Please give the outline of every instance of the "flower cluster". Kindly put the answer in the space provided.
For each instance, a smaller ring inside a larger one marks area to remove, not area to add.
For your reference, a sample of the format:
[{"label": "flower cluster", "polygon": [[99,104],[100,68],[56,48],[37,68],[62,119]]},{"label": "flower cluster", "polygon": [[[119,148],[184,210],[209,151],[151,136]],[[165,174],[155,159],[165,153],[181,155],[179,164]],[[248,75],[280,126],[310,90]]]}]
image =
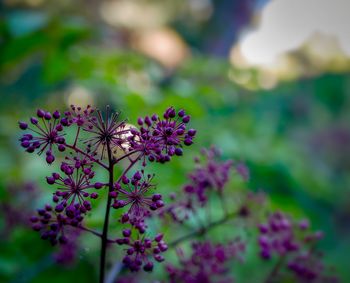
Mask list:
[{"label": "flower cluster", "polygon": [[83,219],[81,212],[78,207],[74,206],[70,207],[70,212],[65,215],[62,213],[56,212],[50,205],[46,205],[44,209],[37,209],[37,216],[32,216],[30,220],[33,223],[32,228],[36,231],[40,232],[42,239],[50,241],[52,245],[56,245],[59,241],[60,244],[66,244],[68,241],[68,239],[65,235],[65,227],[70,225],[71,226],[78,226]]},{"label": "flower cluster", "polygon": [[323,237],[323,233],[319,231],[311,232],[309,228],[309,223],[306,219],[296,222],[281,212],[275,212],[269,216],[267,224],[260,224],[259,227],[260,235],[258,240],[260,248],[260,255],[263,259],[268,260],[275,254],[279,255],[280,259],[285,259],[287,269],[291,271],[295,276],[295,280],[298,282],[337,282],[337,279],[333,276],[327,275],[327,271],[321,259],[322,258],[321,254],[315,248],[315,244]]},{"label": "flower cluster", "polygon": [[339,282],[337,277],[330,274],[325,265],[322,261],[322,254],[319,252],[315,252],[310,250],[302,253],[299,253],[292,258],[287,264],[287,268],[295,275],[295,280],[302,283],[311,282],[334,283]]},{"label": "flower cluster", "polygon": [[172,195],[170,199],[175,201],[168,205],[161,213],[162,215],[169,214],[174,221],[181,223],[189,219],[191,215],[196,214],[199,208],[206,209],[206,206],[210,193],[216,194],[223,202],[223,195],[225,186],[227,185],[230,179],[230,173],[233,163],[231,160],[225,161],[219,161],[220,153],[216,147],[212,147],[209,149],[202,149],[201,153],[203,157],[202,160],[196,156],[195,161],[196,168],[190,173],[188,175],[189,182],[183,186],[183,193],[180,198],[176,201],[176,195]]},{"label": "flower cluster", "polygon": [[132,136],[129,137],[130,147],[130,151],[140,152],[143,159],[143,165],[146,165],[146,156],[150,162],[154,161],[162,163],[170,161],[171,157],[175,155],[180,156],[183,154],[182,146],[184,145],[188,146],[191,145],[196,134],[196,130],[192,129],[187,130],[187,125],[190,120],[190,116],[186,114],[184,110],[176,111],[172,106],[163,113],[163,120],[154,113],[151,117],[147,116],[143,118],[140,117],[137,122],[140,127],[141,127],[139,131],[132,129]]},{"label": "flower cluster", "polygon": [[[20,130],[31,130],[20,138],[21,145],[28,153],[37,152],[41,154],[46,151],[46,160],[49,165],[55,161],[54,148],[61,152],[65,152],[60,165],[60,172],[54,172],[46,178],[47,184],[56,188],[52,198],[54,206],[46,205],[44,209],[39,209],[36,216],[31,217],[32,227],[41,234],[41,238],[50,241],[52,245],[65,244],[65,248],[57,256],[57,261],[63,262],[72,258],[76,239],[73,233],[67,233],[67,229],[78,228],[77,231],[89,232],[101,238],[101,257],[100,282],[104,282],[104,268],[106,255],[107,243],[116,243],[130,246],[122,262],[132,271],[137,271],[143,266],[144,271],[152,271],[153,263],[148,256],[153,255],[154,260],[160,262],[164,260],[162,255],[168,248],[163,239],[163,235],[159,234],[153,239],[145,237],[147,227],[147,218],[155,211],[165,206],[161,194],[152,192],[156,186],[152,184],[153,174],[145,174],[144,170],[134,171],[133,175],[129,177],[133,167],[143,160],[142,165],[146,166],[145,159],[162,163],[170,160],[171,156],[183,154],[182,149],[183,145],[192,145],[196,130],[187,128],[190,118],[183,110],[177,111],[172,107],[166,109],[162,119],[155,114],[150,117],[139,118],[137,122],[141,129],[128,125],[124,120],[120,120],[119,113],[111,112],[109,107],[103,112],[88,105],[85,109],[77,106],[72,105],[62,116],[57,110],[53,113],[39,109],[36,116],[30,119],[31,126],[24,122],[19,122]],[[102,233],[86,227],[83,222],[85,215],[93,209],[91,200],[99,198],[98,190],[108,188],[104,223]],[[120,223],[124,225],[130,225],[133,232],[133,238],[129,229],[123,231],[124,238],[112,242],[108,236],[109,217],[111,208],[118,209],[127,208],[126,212],[121,216]],[[94,166],[99,166],[108,173],[108,180],[102,181],[96,181]],[[120,175],[115,181],[115,168],[124,158],[130,162]],[[70,133],[75,131],[72,141],[66,134],[66,127],[71,127]]]},{"label": "flower cluster", "polygon": [[22,147],[26,149],[27,152],[32,153],[36,151],[40,154],[46,151],[46,160],[48,164],[54,163],[55,157],[53,151],[53,146],[57,147],[59,151],[63,152],[65,149],[65,140],[63,132],[63,126],[60,120],[61,114],[57,111],[53,112],[52,114],[41,109],[37,110],[37,111],[37,117],[30,118],[31,127],[25,122],[19,122],[20,129],[25,130],[29,129],[34,134],[25,133],[20,139]]},{"label": "flower cluster", "polygon": [[[167,163],[174,156],[183,156],[183,147],[191,145],[197,131],[187,127],[191,117],[183,110],[177,111],[172,107],[167,108],[162,117],[155,115],[139,118],[137,122],[139,129],[120,120],[119,113],[111,113],[109,106],[103,112],[88,106],[84,109],[80,107],[71,106],[70,110],[61,115],[57,110],[53,113],[38,109],[36,117],[30,118],[30,124],[21,121],[18,126],[23,130],[31,130],[20,138],[21,146],[28,152],[46,153],[46,160],[49,165],[55,161],[55,148],[63,154],[58,171],[46,177],[47,184],[55,188],[52,198],[53,204],[37,210],[36,215],[31,217],[32,228],[40,233],[42,239],[47,240],[53,245],[63,244],[61,251],[54,258],[59,262],[68,262],[73,259],[77,250],[77,238],[80,233],[89,232],[101,239],[100,274],[99,282],[104,283],[107,247],[111,244],[118,244],[126,251],[122,261],[123,265],[132,272],[143,270],[151,273],[155,263],[164,261],[163,253],[168,250],[168,245],[163,239],[163,234],[158,234],[152,238],[148,236],[148,219],[156,212],[165,222],[170,213],[170,222],[165,225],[180,224],[191,232],[169,242],[169,247],[176,248],[179,259],[179,266],[167,264],[167,272],[171,282],[197,283],[196,282],[233,282],[228,273],[232,260],[243,262],[243,256],[246,246],[246,237],[244,242],[238,238],[232,241],[232,235],[224,235],[227,243],[215,244],[210,240],[209,231],[232,220],[244,230],[249,223],[255,221],[254,215],[259,216],[257,207],[263,207],[266,198],[261,194],[246,193],[229,205],[225,193],[230,180],[231,168],[235,168],[237,172],[246,182],[249,178],[249,169],[242,163],[219,160],[219,151],[213,147],[202,151],[204,161],[199,158],[195,159],[196,167],[188,176],[189,181],[183,187],[179,201],[172,193],[170,197],[171,204],[165,206],[162,195],[154,191],[156,186],[152,182],[155,174],[145,174],[145,167],[151,162]],[[259,224],[259,238],[260,258],[267,260],[275,256],[283,259],[282,266],[295,280],[290,282],[334,282],[332,277],[325,275],[326,269],[314,248],[316,243],[322,236],[321,232],[311,233],[307,221],[296,222],[281,212],[268,215],[267,223]],[[101,199],[106,196],[104,224],[100,231],[91,229],[84,223],[85,214],[93,212],[94,199]],[[123,237],[114,240],[108,234],[110,218],[118,215]],[[206,241],[192,243],[192,254],[188,258],[179,246],[182,242],[205,235]],[[108,176],[105,180],[96,174],[95,165],[105,170]],[[280,279],[282,272],[277,269],[272,274],[275,281]],[[70,134],[74,132],[73,139],[66,136],[65,129],[71,126]],[[121,165],[121,174],[116,177],[116,165]],[[207,201],[211,195],[215,195],[216,203]],[[141,162],[142,169],[134,169]],[[116,209],[116,213],[111,213],[112,209]],[[106,190],[101,195],[99,190]]]},{"label": "flower cluster", "polygon": [[228,264],[235,259],[242,260],[242,255],[245,250],[245,244],[240,240],[238,239],[227,244],[214,244],[210,241],[202,242],[196,242],[192,244],[192,254],[190,257],[186,258],[182,250],[178,248],[177,252],[179,259],[180,267],[176,267],[172,265],[167,265],[167,271],[169,274],[171,283],[181,282],[185,283],[218,282],[234,282],[228,275]]},{"label": "flower cluster", "polygon": [[[281,212],[275,212],[269,216],[267,224],[260,224],[259,227],[260,235],[258,240],[260,248],[260,254],[262,258],[266,259],[270,259],[273,254],[277,254],[283,256],[289,253],[299,251],[302,247],[303,243],[312,241],[320,239],[322,236],[322,232],[308,233],[308,222],[305,220],[300,221],[300,223],[296,225],[290,218]],[[298,238],[301,236],[301,239]]]},{"label": "flower cluster", "polygon": [[70,240],[68,241],[63,245],[60,245],[58,251],[53,254],[53,257],[56,262],[63,265],[67,265],[67,266],[72,264],[76,261],[78,253],[78,242],[81,231],[76,229],[71,228],[67,227],[68,229],[65,230],[65,237]]},{"label": "flower cluster", "polygon": [[122,231],[123,238],[119,238],[115,241],[120,245],[127,245],[128,247],[126,250],[126,255],[123,259],[123,263],[130,271],[134,272],[139,271],[142,266],[145,271],[149,272],[153,270],[153,263],[150,259],[151,255],[158,262],[164,261],[164,257],[160,254],[164,252],[169,248],[166,244],[163,239],[163,234],[158,234],[152,239],[144,237],[135,239],[132,236],[132,232],[129,228]]},{"label": "flower cluster", "polygon": [[60,168],[64,176],[56,172],[46,178],[48,185],[57,185],[58,187],[56,191],[53,195],[53,202],[58,204],[55,207],[55,211],[58,212],[66,211],[67,215],[77,208],[83,213],[85,213],[91,209],[91,202],[85,198],[97,199],[99,194],[95,192],[90,193],[86,191],[94,188],[94,190],[102,188],[103,184],[99,182],[92,184],[90,180],[94,177],[94,173],[92,170],[92,166],[81,160],[78,158],[73,158],[74,164],[71,165],[65,162],[62,162]]},{"label": "flower cluster", "polygon": [[[2,189],[2,198],[0,202],[0,213],[2,216],[2,224],[0,230],[0,237],[4,239],[11,236],[11,234],[15,229],[16,227],[21,226],[30,227],[30,221],[28,221],[28,215],[31,214],[33,208],[33,204],[38,200],[40,192],[36,183],[30,182],[18,183],[12,182],[6,185]],[[27,200],[31,200],[30,204]],[[3,201],[5,199],[8,201]]]},{"label": "flower cluster", "polygon": [[232,165],[232,161],[221,162],[216,160],[220,155],[219,151],[213,147],[208,150],[204,149],[202,151],[203,157],[204,155],[206,160],[203,165],[198,157],[195,160],[197,167],[193,172],[189,174],[190,183],[184,186],[184,192],[189,195],[195,195],[199,203],[203,205],[207,202],[208,196],[209,191],[214,191],[221,194],[225,186],[229,180],[229,176]]},{"label": "flower cluster", "polygon": [[151,191],[155,186],[151,184],[153,177],[154,176],[149,174],[145,176],[144,170],[135,172],[130,180],[125,174],[121,179],[121,184],[117,181],[113,187],[113,191],[109,193],[114,200],[112,207],[116,209],[126,207],[130,208],[122,217],[122,222],[124,223],[128,222],[140,230],[140,232],[144,232],[143,218],[150,216],[151,212],[156,210],[164,206],[161,194],[152,194]]}]

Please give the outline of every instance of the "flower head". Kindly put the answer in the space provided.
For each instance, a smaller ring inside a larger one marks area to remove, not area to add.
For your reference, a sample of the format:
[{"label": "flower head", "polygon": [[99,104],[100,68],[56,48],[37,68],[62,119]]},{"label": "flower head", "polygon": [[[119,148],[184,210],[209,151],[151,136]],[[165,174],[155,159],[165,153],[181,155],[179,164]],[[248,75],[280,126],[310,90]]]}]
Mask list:
[{"label": "flower head", "polygon": [[116,183],[114,186],[114,191],[110,193],[111,197],[114,198],[113,208],[129,207],[127,214],[130,223],[135,225],[139,225],[141,220],[150,215],[152,210],[154,211],[164,206],[164,203],[162,199],[162,195],[158,194],[152,194],[151,191],[155,186],[151,184],[153,177],[153,175],[148,174],[146,177],[143,170],[135,172],[131,179],[125,176],[122,177],[122,184]]},{"label": "flower head", "polygon": [[40,232],[41,238],[45,240],[49,240],[52,245],[56,245],[57,243],[64,244],[68,242],[68,239],[65,234],[65,229],[67,225],[76,226],[83,220],[83,218],[79,209],[75,207],[72,207],[73,212],[69,217],[61,213],[56,212],[50,205],[46,205],[44,209],[37,209],[37,216],[32,216],[30,220],[32,223],[32,228],[36,231]]},{"label": "flower head", "polygon": [[205,155],[205,162],[201,163],[199,157],[195,160],[197,164],[197,168],[191,173],[189,175],[190,182],[184,186],[184,191],[188,196],[195,195],[198,201],[202,206],[207,202],[208,196],[208,191],[213,191],[217,192],[221,194],[225,186],[229,180],[229,176],[230,170],[232,166],[232,161],[221,162],[216,160],[220,155],[219,151],[213,147],[208,150],[204,149],[202,151],[204,157]]},{"label": "flower head", "polygon": [[191,145],[196,134],[196,130],[192,129],[186,130],[191,117],[185,114],[184,110],[176,111],[172,106],[164,112],[162,119],[155,114],[150,117],[140,118],[137,120],[140,127],[140,131],[132,130],[133,136],[129,138],[130,145],[130,149],[141,153],[144,159],[143,165],[146,165],[146,156],[150,162],[155,161],[162,163],[169,161],[173,155],[181,156],[183,153],[182,148],[183,144],[187,146]]},{"label": "flower head", "polygon": [[127,245],[126,254],[127,254],[123,259],[123,263],[130,271],[134,272],[138,271],[143,267],[144,271],[149,272],[153,271],[153,263],[150,259],[151,255],[157,262],[162,262],[165,258],[160,254],[164,252],[169,248],[166,244],[163,239],[163,234],[158,234],[152,239],[145,237],[133,239],[131,230],[125,229],[123,232],[123,237],[116,240],[117,243],[121,245]]},{"label": "flower head", "polygon": [[64,134],[62,134],[63,126],[60,122],[60,113],[56,111],[52,113],[39,109],[37,112],[37,117],[31,117],[30,122],[31,126],[24,122],[19,122],[20,129],[25,130],[29,129],[33,134],[25,133],[20,139],[22,147],[26,149],[27,152],[32,153],[37,151],[39,155],[46,151],[46,159],[47,163],[51,164],[55,159],[52,149],[53,149],[53,145],[57,147],[59,151],[65,151],[65,141]]},{"label": "flower head", "polygon": [[308,244],[316,241],[323,237],[321,232],[310,232],[307,221],[303,220],[297,223],[289,217],[281,212],[275,212],[269,216],[267,223],[259,225],[260,235],[258,241],[260,248],[260,256],[264,259],[270,259],[273,254],[284,255],[300,251]]},{"label": "flower head", "polygon": [[[78,207],[82,213],[85,213],[91,209],[91,202],[86,198],[94,199],[98,198],[98,193],[95,192],[95,189],[100,189],[105,185],[98,182],[93,184],[90,180],[94,177],[94,173],[92,170],[92,165],[78,158],[69,160],[69,164],[63,161],[60,168],[63,174],[55,173],[47,177],[47,183],[51,185],[57,185],[58,187],[53,196],[53,201],[57,204],[55,208],[56,212],[62,212],[64,209],[69,217],[72,207]],[[87,192],[93,188],[94,192]]]},{"label": "flower head", "polygon": [[337,277],[333,275],[328,274],[328,270],[322,260],[322,254],[318,252],[308,251],[306,252],[299,253],[292,258],[287,264],[287,268],[293,273],[297,282],[320,282],[335,283],[339,282]]},{"label": "flower head", "polygon": [[170,282],[198,283],[205,282],[232,282],[232,278],[228,277],[228,263],[234,259],[241,259],[241,256],[245,249],[245,244],[240,240],[238,239],[227,244],[213,244],[212,242],[208,241],[202,243],[198,242],[194,242],[192,245],[192,256],[186,257],[181,249],[177,250],[180,263],[180,267],[175,267],[171,265],[167,265],[167,271],[170,276]]}]

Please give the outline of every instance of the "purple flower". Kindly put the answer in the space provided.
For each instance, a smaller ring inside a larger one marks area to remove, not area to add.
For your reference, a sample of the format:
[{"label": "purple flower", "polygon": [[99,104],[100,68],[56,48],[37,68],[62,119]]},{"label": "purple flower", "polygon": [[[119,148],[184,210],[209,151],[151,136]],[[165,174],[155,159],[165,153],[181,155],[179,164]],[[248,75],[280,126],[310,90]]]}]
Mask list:
[{"label": "purple flower", "polygon": [[143,159],[143,165],[146,165],[146,156],[150,162],[154,161],[162,163],[170,161],[171,157],[175,155],[180,156],[183,154],[182,148],[183,144],[187,146],[191,145],[196,134],[196,130],[192,129],[187,130],[187,125],[190,120],[190,116],[186,115],[182,109],[177,114],[173,107],[169,107],[163,114],[163,119],[160,118],[155,114],[150,117],[140,118],[138,120],[138,125],[141,127],[139,132],[133,128],[131,132],[133,135],[129,139],[130,145],[130,149],[136,152],[140,152]]},{"label": "purple flower", "polygon": [[297,281],[304,282],[322,282],[335,283],[339,282],[337,278],[333,275],[328,274],[326,267],[322,261],[322,254],[315,251],[312,250],[308,251],[299,253],[290,259],[287,264],[287,268],[293,273]]},{"label": "purple flower", "polygon": [[149,174],[146,177],[143,170],[136,172],[131,179],[127,178],[125,175],[122,179],[122,185],[116,183],[114,187],[115,191],[109,194],[114,198],[113,208],[129,207],[127,214],[129,218],[129,223],[140,225],[139,220],[143,220],[143,219],[151,214],[151,211],[154,211],[164,206],[164,203],[160,194],[151,194],[150,190],[153,190],[155,186],[151,184],[153,176]]},{"label": "purple flower", "polygon": [[60,116],[60,112],[56,111],[52,114],[43,110],[39,109],[37,112],[37,118],[33,117],[30,120],[32,127],[29,127],[27,123],[19,122],[19,127],[23,130],[29,129],[33,134],[25,133],[20,139],[22,147],[26,149],[27,152],[32,153],[37,151],[39,155],[46,151],[46,160],[48,164],[54,163],[55,158],[52,151],[54,144],[60,152],[65,150],[65,140],[63,132],[62,134],[63,127],[59,120]]},{"label": "purple flower", "polygon": [[167,271],[169,274],[171,283],[179,282],[188,283],[217,282],[233,282],[232,278],[228,276],[228,265],[232,260],[237,259],[241,260],[241,256],[245,249],[245,244],[240,240],[238,239],[227,244],[213,244],[212,242],[208,241],[202,243],[196,242],[192,244],[192,253],[189,257],[185,257],[184,253],[181,249],[177,249],[177,253],[180,261],[180,267],[176,267],[172,265],[167,265]]},{"label": "purple flower", "polygon": [[73,207],[74,211],[72,216],[68,217],[61,213],[55,211],[50,205],[46,205],[44,209],[37,209],[37,216],[31,217],[32,226],[33,230],[40,232],[42,240],[49,240],[52,245],[56,245],[57,243],[64,244],[68,243],[68,239],[65,234],[65,229],[67,225],[76,226],[83,220],[81,213],[77,208]]},{"label": "purple flower", "polygon": [[75,124],[79,127],[81,127],[87,124],[90,120],[92,116],[92,115],[95,111],[95,109],[89,105],[83,110],[81,107],[72,105],[70,106],[71,110],[64,113],[65,117],[62,118],[61,123],[66,126],[71,126],[69,125]]},{"label": "purple flower", "polygon": [[122,231],[124,237],[116,240],[117,244],[129,246],[126,250],[126,255],[123,259],[123,263],[130,271],[134,272],[138,271],[143,267],[144,271],[149,272],[153,271],[153,263],[150,259],[151,255],[156,262],[161,262],[165,259],[161,254],[169,248],[163,240],[163,235],[159,234],[153,239],[148,238],[144,237],[135,239],[132,236],[131,230],[126,229]]},{"label": "purple flower", "polygon": [[81,231],[76,229],[65,229],[65,237],[70,240],[64,244],[59,246],[59,250],[53,254],[53,256],[56,262],[60,264],[66,265],[70,265],[74,263],[77,258],[78,246],[78,242]]},{"label": "purple flower", "polygon": [[232,161],[221,162],[216,160],[220,155],[220,154],[216,148],[213,147],[208,150],[204,149],[203,148],[202,153],[205,158],[205,162],[201,163],[199,159],[196,159],[197,167],[193,172],[189,174],[190,183],[186,184],[183,189],[186,194],[190,196],[194,194],[197,198],[197,201],[202,205],[206,204],[208,197],[207,195],[210,190],[217,192],[221,195],[225,186],[229,180],[229,176],[232,164]]},{"label": "purple flower", "polygon": [[[90,193],[86,190],[92,189],[96,189],[96,184],[101,184],[99,183],[92,184],[91,180],[94,176],[94,172],[92,171],[91,166],[86,164],[78,159],[73,159],[75,162],[71,165],[63,161],[60,168],[64,175],[57,173],[53,173],[51,176],[47,177],[47,183],[51,185],[57,185],[58,187],[53,196],[53,200],[56,204],[55,210],[58,212],[66,211],[67,216],[71,216],[71,207],[78,207],[82,213],[91,210],[91,203],[86,199],[89,197],[93,199],[97,198],[98,194],[95,192]],[[102,186],[98,186],[100,189],[103,185]]]},{"label": "purple flower", "polygon": [[260,248],[260,254],[262,258],[267,259],[271,257],[274,252],[282,256],[289,252],[297,251],[300,246],[295,237],[294,233],[293,224],[289,218],[280,212],[276,212],[269,216],[268,223],[259,225],[260,237],[259,235],[258,241]]}]

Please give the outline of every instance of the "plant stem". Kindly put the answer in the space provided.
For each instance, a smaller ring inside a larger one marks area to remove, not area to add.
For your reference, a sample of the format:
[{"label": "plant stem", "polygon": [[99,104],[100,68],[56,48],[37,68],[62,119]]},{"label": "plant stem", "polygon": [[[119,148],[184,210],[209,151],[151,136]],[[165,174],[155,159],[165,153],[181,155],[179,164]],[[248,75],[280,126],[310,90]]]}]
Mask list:
[{"label": "plant stem", "polygon": [[208,225],[193,232],[185,235],[177,239],[169,244],[169,248],[170,247],[174,248],[175,247],[179,244],[185,241],[195,237],[198,236],[203,235],[209,231],[210,230],[220,225],[237,216],[237,212],[233,212],[231,213],[227,213],[225,216],[218,220],[210,223]]},{"label": "plant stem", "polygon": [[82,226],[78,226],[75,228],[78,228],[84,231],[85,231],[89,232],[98,237],[102,237],[102,234],[89,228]]},{"label": "plant stem", "polygon": [[99,281],[100,283],[104,283],[105,272],[106,252],[108,240],[108,235],[109,217],[111,204],[111,200],[112,200],[109,193],[113,190],[114,169],[114,165],[112,157],[112,155],[109,144],[107,143],[108,162],[109,164],[108,170],[109,174],[109,182],[108,186],[109,188],[108,193],[108,197],[106,207],[104,222],[102,235],[101,238],[101,243],[100,264],[100,276]]},{"label": "plant stem", "polygon": [[277,275],[284,261],[284,256],[281,256],[274,267],[268,275],[266,279],[265,278],[264,283],[272,283],[275,278]]},{"label": "plant stem", "polygon": [[[115,162],[114,162],[110,148],[109,144],[107,144],[107,148],[109,167],[108,166],[109,176],[109,190],[107,202],[104,222],[103,231],[101,238],[101,242],[100,265],[100,277],[99,281],[100,283],[104,283],[105,271],[106,255],[107,245],[108,241],[109,243],[108,236],[109,217],[112,198],[111,198],[109,193],[114,190],[113,189],[113,184],[114,180],[113,171]],[[118,177],[117,183],[119,183],[122,177],[123,176],[133,167],[138,160],[139,156],[134,160],[133,159],[127,168],[126,168],[119,178]]]}]

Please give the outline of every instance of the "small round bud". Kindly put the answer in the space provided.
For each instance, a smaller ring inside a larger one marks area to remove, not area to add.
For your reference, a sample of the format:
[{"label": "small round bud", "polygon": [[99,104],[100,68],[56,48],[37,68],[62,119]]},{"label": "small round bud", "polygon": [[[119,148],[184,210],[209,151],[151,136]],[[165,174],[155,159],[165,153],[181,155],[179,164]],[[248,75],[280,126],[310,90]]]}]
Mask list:
[{"label": "small round bud", "polygon": [[38,124],[38,120],[36,118],[32,117],[31,116],[30,120],[33,125],[34,125]]},{"label": "small round bud", "polygon": [[153,270],[153,263],[151,262],[147,262],[144,266],[143,268],[145,270],[143,271],[150,272]]},{"label": "small round bud", "polygon": [[46,120],[50,120],[52,117],[51,113],[50,112],[46,112],[44,116],[44,117]]},{"label": "small round bud", "polygon": [[53,115],[54,119],[59,119],[60,118],[60,114],[59,111],[55,110],[57,111],[53,112]]},{"label": "small round bud", "polygon": [[163,234],[157,234],[154,239],[155,239],[156,242],[160,242],[163,238]]},{"label": "small round bud", "polygon": [[126,237],[130,237],[131,235],[131,230],[129,229],[124,229],[122,232],[123,236]]},{"label": "small round bud", "polygon": [[193,139],[188,138],[184,140],[184,144],[187,146],[191,145],[193,143],[192,140]]},{"label": "small round bud", "polygon": [[184,124],[185,123],[188,123],[190,120],[190,116],[186,115],[187,116],[184,116],[182,120]]},{"label": "small round bud", "polygon": [[63,144],[59,144],[58,146],[58,150],[61,152],[64,152],[66,148]]},{"label": "small round bud", "polygon": [[124,184],[128,184],[129,183],[129,179],[124,175],[122,177],[122,181]]},{"label": "small round bud", "polygon": [[100,189],[105,185],[103,183],[97,182],[94,184],[94,188],[96,189]]},{"label": "small round bud", "polygon": [[39,118],[43,118],[45,115],[45,111],[41,109],[38,109],[37,111],[37,115]]},{"label": "small round bud", "polygon": [[48,164],[52,164],[54,162],[55,158],[54,156],[50,154],[51,155],[47,155],[46,157],[46,161]]},{"label": "small round bud", "polygon": [[23,130],[26,130],[28,128],[28,124],[24,122],[19,122],[19,128]]},{"label": "small round bud", "polygon": [[55,183],[55,178],[51,176],[47,177],[46,178],[47,182],[50,186],[51,185]]},{"label": "small round bud", "polygon": [[93,199],[97,199],[98,198],[98,194],[94,192],[95,193],[91,193],[90,197]]},{"label": "small round bud", "polygon": [[195,129],[191,129],[189,130],[188,131],[188,135],[192,137],[196,135],[196,130]]},{"label": "small round bud", "polygon": [[176,148],[175,151],[175,155],[180,156],[184,155],[183,154],[183,150],[180,148]]},{"label": "small round bud", "polygon": [[137,120],[138,125],[142,126],[144,122],[142,118],[139,117]]}]

